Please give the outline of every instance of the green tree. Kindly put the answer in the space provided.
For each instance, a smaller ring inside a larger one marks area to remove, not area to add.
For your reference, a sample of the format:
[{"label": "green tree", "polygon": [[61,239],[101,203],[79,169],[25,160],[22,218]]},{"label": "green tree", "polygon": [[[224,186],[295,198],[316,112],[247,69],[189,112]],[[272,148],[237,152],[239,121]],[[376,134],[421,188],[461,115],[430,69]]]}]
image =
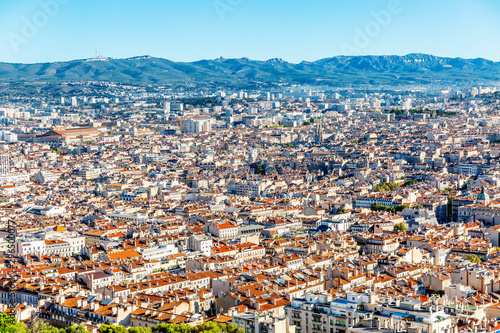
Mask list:
[{"label": "green tree", "polygon": [[405,223],[403,222],[399,223],[398,223],[394,225],[394,231],[401,232],[407,232],[408,230],[408,229]]},{"label": "green tree", "polygon": [[408,181],[407,181],[402,185],[404,186],[408,186],[413,185],[420,182],[420,180],[418,179],[413,179]]},{"label": "green tree", "polygon": [[400,187],[400,184],[397,183],[393,181],[389,182],[383,182],[378,184],[373,188],[373,192],[384,192],[393,191]]},{"label": "green tree", "polygon": [[86,330],[84,326],[80,325],[71,325],[73,326],[66,327],[63,332],[66,333],[91,333],[87,330]]},{"label": "green tree", "polygon": [[336,215],[345,214],[346,212],[344,208],[345,207],[339,207],[336,212]]},{"label": "green tree", "polygon": [[466,256],[465,259],[473,263],[480,263],[484,260],[482,258],[478,256],[473,254],[470,254]]},{"label": "green tree", "polygon": [[56,327],[47,324],[47,323],[42,320],[38,320],[33,323],[32,322],[30,329],[27,331],[30,333],[66,333],[65,329],[56,328]]},{"label": "green tree", "polygon": [[409,205],[407,204],[398,205],[393,207],[382,205],[374,203],[374,204],[371,205],[370,208],[372,211],[384,211],[392,213],[400,212],[404,210],[405,208],[409,208]]},{"label": "green tree", "polygon": [[194,328],[189,325],[183,324],[168,324],[162,323],[157,325],[157,326],[152,328],[152,333],[193,333],[197,332]]},{"label": "green tree", "polygon": [[118,325],[108,325],[104,324],[106,325],[101,325],[100,329],[99,327],[99,332],[102,333],[127,333],[127,331],[124,326]]},{"label": "green tree", "polygon": [[263,165],[259,164],[256,166],[255,173],[258,174],[262,174],[262,176],[265,172]]},{"label": "green tree", "polygon": [[134,327],[130,327],[132,328],[129,328],[128,333],[149,333],[151,332],[151,328]]},{"label": "green tree", "polygon": [[15,318],[4,313],[0,313],[0,333],[26,333],[26,326],[25,324],[21,322],[17,322]]}]

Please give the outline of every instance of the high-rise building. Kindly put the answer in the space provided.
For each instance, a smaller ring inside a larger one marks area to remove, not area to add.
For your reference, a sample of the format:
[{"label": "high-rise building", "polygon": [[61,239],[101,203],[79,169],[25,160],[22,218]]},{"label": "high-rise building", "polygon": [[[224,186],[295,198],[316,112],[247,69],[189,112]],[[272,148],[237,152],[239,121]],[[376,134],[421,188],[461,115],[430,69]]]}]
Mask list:
[{"label": "high-rise building", "polygon": [[188,118],[182,121],[181,122],[181,130],[186,133],[194,133],[211,132],[212,128],[213,119],[211,118]]}]

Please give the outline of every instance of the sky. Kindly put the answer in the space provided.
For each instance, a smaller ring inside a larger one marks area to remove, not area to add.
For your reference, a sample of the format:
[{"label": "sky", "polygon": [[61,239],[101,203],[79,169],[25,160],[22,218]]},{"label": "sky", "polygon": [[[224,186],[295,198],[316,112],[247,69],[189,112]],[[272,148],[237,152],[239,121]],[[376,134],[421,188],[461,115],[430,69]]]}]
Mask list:
[{"label": "sky", "polygon": [[30,63],[63,61],[93,57],[97,55],[115,58],[123,58],[146,55],[178,61],[192,61],[204,59],[248,57],[257,60],[280,58],[290,62],[312,61],[339,55],[403,55],[411,53],[423,53],[449,57],[475,58],[480,57],[500,62],[500,1],[494,0],[298,0],[0,0],[0,62]]}]

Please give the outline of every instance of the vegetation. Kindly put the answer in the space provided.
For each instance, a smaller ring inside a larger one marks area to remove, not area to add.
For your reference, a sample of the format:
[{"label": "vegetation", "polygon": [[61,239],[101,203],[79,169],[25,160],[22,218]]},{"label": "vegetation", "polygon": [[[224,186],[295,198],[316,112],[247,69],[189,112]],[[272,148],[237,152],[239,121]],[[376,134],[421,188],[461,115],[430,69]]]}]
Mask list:
[{"label": "vegetation", "polygon": [[466,190],[468,185],[468,184],[467,180],[466,182],[464,182],[460,188],[462,190]]},{"label": "vegetation", "polygon": [[261,164],[257,164],[255,168],[255,174],[263,175],[265,174],[265,170],[263,165]]},{"label": "vegetation", "polygon": [[483,260],[482,258],[478,256],[473,254],[470,254],[468,255],[464,258],[472,263],[479,263],[483,262]]},{"label": "vegetation", "polygon": [[[162,323],[152,328],[132,327],[127,330],[124,326],[118,325],[101,325],[99,329],[99,333],[244,333],[244,329],[238,329],[235,324],[227,324],[212,322],[206,322],[195,328],[186,324],[168,324]],[[82,325],[75,325],[64,328],[58,328],[47,324],[41,320],[36,321],[28,331],[24,323],[17,322],[13,317],[0,312],[0,333],[90,333]]]},{"label": "vegetation", "polygon": [[437,290],[429,292],[429,295],[431,295],[444,296],[445,292],[444,290]]},{"label": "vegetation", "polygon": [[373,211],[384,211],[392,213],[400,212],[404,210],[405,208],[409,208],[409,205],[407,204],[400,205],[393,207],[377,204],[372,204],[369,208]]},{"label": "vegetation", "polygon": [[401,186],[397,183],[393,181],[390,182],[384,182],[380,183],[373,188],[373,192],[382,192],[393,191]]},{"label": "vegetation", "polygon": [[[280,63],[276,62],[270,67],[268,63],[246,59],[218,59],[184,63],[177,63],[161,58],[127,59],[114,59],[91,63],[95,70],[89,71],[85,60],[46,64],[42,72],[37,64],[0,64],[1,82],[19,81],[11,85],[21,91],[24,85],[32,97],[37,92],[37,87],[33,82],[49,81],[55,83],[74,81],[109,81],[111,76],[114,82],[121,83],[148,84],[180,84],[184,85],[188,82],[196,82],[198,86],[216,85],[231,86],[235,89],[244,88],[250,89],[265,86],[273,85],[278,81],[288,84],[315,84],[346,87],[363,81],[372,86],[398,85],[402,82],[413,84],[427,84],[432,81],[447,85],[453,82],[461,82],[465,83],[481,81],[486,85],[497,82],[500,65],[496,63],[477,63],[473,60],[463,59],[458,65],[450,59],[433,56],[425,56],[427,60],[416,65],[414,61],[408,61],[410,56],[393,57],[388,64],[378,56],[349,56],[345,57],[336,57],[328,61],[324,59],[312,62],[306,66],[302,64]],[[219,105],[217,97],[195,98],[186,97],[178,101],[196,106]],[[447,63],[453,66],[444,71],[434,69]],[[497,95],[492,94],[483,96],[492,98]],[[57,89],[52,89],[56,94],[61,92]],[[417,110],[418,113],[431,110]],[[225,75],[232,71],[235,75]],[[380,75],[382,70],[387,75]]]},{"label": "vegetation", "polygon": [[152,329],[152,333],[244,333],[244,329],[238,329],[236,325],[232,324],[223,324],[212,322],[206,322],[197,327],[192,327],[188,325],[184,324],[160,324]]},{"label": "vegetation", "polygon": [[26,333],[26,325],[23,323],[19,323],[12,317],[4,313],[0,313],[0,333],[18,333],[16,332]]},{"label": "vegetation", "polygon": [[408,230],[408,229],[405,223],[403,222],[399,223],[398,223],[394,225],[394,231],[399,232],[407,232]]},{"label": "vegetation", "polygon": [[336,212],[336,215],[345,214],[346,212],[344,208],[343,207],[339,207]]},{"label": "vegetation", "polygon": [[407,187],[405,186],[410,186],[418,183],[422,180],[419,179],[414,179],[407,181],[403,184],[403,186]]}]

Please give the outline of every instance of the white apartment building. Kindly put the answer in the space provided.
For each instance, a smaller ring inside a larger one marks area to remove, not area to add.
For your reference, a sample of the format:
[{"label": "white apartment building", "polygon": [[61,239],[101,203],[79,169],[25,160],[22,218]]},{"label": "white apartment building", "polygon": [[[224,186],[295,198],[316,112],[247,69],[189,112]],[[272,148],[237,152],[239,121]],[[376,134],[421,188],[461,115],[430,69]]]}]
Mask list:
[{"label": "white apartment building", "polygon": [[200,133],[207,132],[207,133],[212,131],[212,125],[214,121],[212,118],[188,118],[181,122],[181,130],[182,130],[186,133]]},{"label": "white apartment building", "polygon": [[179,252],[178,249],[175,244],[165,244],[167,245],[162,245],[157,247],[153,247],[145,249],[140,250],[143,259],[152,260],[161,260],[171,255],[175,254]]},{"label": "white apartment building", "polygon": [[16,255],[18,256],[31,255],[46,255],[46,245],[44,240],[23,239],[25,240],[17,240],[15,244]]},{"label": "white apartment building", "polygon": [[211,237],[201,234],[197,234],[199,235],[192,235],[188,240],[188,249],[192,250],[193,251],[198,251],[202,252],[205,256],[210,256],[211,253],[212,239]]}]

